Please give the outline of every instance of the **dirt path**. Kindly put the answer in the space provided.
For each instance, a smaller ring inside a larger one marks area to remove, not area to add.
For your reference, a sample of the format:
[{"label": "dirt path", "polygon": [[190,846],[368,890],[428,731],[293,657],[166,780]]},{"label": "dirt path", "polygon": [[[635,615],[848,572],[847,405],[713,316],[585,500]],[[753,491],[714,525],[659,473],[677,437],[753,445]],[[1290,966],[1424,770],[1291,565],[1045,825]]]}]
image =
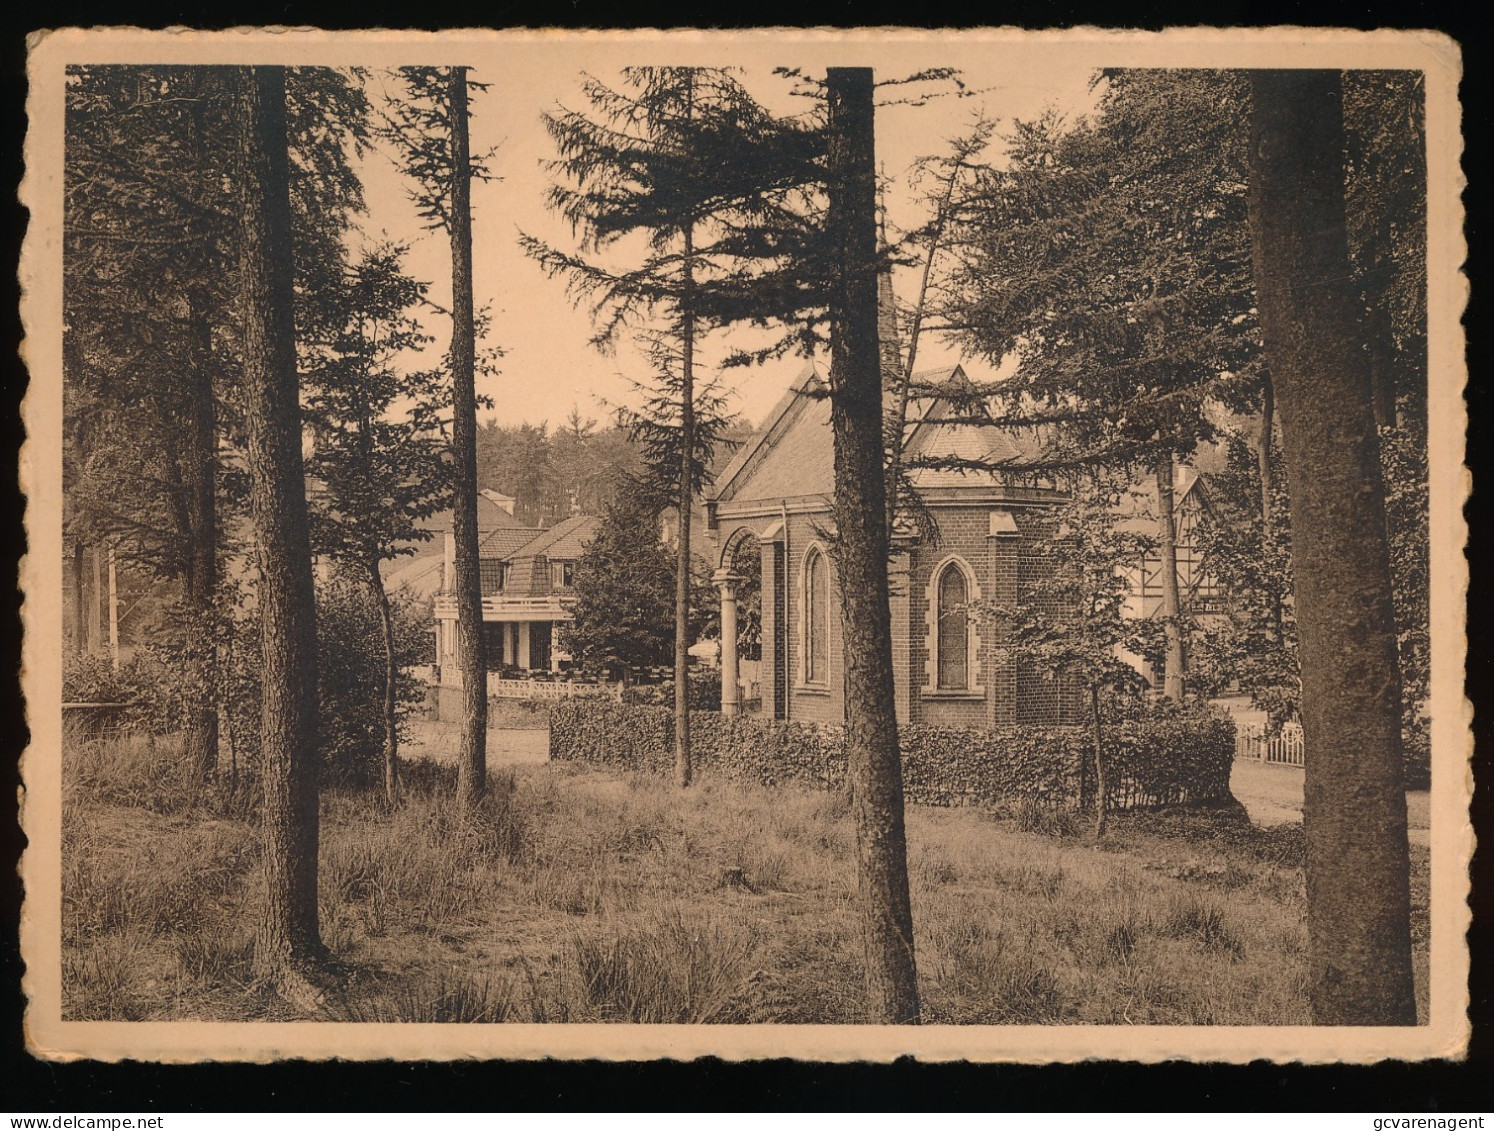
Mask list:
[{"label": "dirt path", "polygon": [[[1244,804],[1253,822],[1262,825],[1274,825],[1300,821],[1303,798],[1303,772],[1300,768],[1247,761],[1235,761],[1231,778],[1231,790],[1235,797]],[[1407,792],[1409,835],[1412,843],[1426,846],[1429,842],[1429,797],[1426,790]]]},{"label": "dirt path", "polygon": [[[487,757],[489,766],[539,764],[549,760],[548,728],[522,729],[496,728],[488,730]],[[422,758],[446,764],[454,763],[459,743],[459,724],[418,720],[412,722],[410,739],[402,749],[402,755],[413,759]]]}]

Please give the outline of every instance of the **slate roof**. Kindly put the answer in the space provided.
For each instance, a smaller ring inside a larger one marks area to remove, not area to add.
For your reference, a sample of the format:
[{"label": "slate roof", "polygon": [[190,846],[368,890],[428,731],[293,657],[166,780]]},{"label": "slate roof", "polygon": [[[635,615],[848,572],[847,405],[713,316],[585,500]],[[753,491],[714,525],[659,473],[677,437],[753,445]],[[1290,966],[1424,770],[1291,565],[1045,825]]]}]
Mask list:
[{"label": "slate roof", "polygon": [[[829,398],[823,395],[824,383],[811,365],[766,420],[763,427],[718,478],[717,501],[763,500],[832,494],[833,488],[833,448]],[[908,454],[1000,461],[1028,461],[1039,453],[1043,444],[1035,430],[999,426],[940,422],[950,410],[949,402],[937,396],[924,396],[911,403],[907,445]],[[1005,484],[1000,473],[919,468],[909,474],[916,488],[999,486]],[[917,372],[914,381],[925,386],[966,380],[959,365]]]},{"label": "slate roof", "polygon": [[[910,433],[905,443],[905,456],[948,457],[993,463],[1029,463],[1042,454],[1044,444],[1037,429],[949,422],[945,419],[957,411],[949,401],[934,395],[918,399],[915,420],[909,423]],[[1001,485],[1004,481],[999,471],[926,468],[912,468],[908,476],[916,488],[932,488]],[[915,384],[934,385],[965,381],[966,377],[960,366],[914,374]]]},{"label": "slate roof", "polygon": [[[480,535],[491,530],[503,528],[520,528],[535,533],[535,528],[527,527],[517,518],[495,503],[484,494],[479,493],[477,507],[478,527]],[[421,521],[419,525],[438,534],[452,530],[453,512],[448,509],[436,513]],[[440,538],[433,540],[439,545]]]},{"label": "slate roof", "polygon": [[384,575],[385,590],[392,593],[405,586],[418,598],[427,598],[438,592],[441,586],[443,560],[441,556],[424,555],[420,557],[395,559],[386,564],[390,567]]},{"label": "slate roof", "polygon": [[534,528],[522,527],[509,528],[504,527],[479,535],[479,556],[483,558],[509,558],[546,532]]},{"label": "slate roof", "polygon": [[552,560],[574,560],[579,558],[586,545],[593,538],[599,520],[595,516],[577,515],[569,518],[544,531],[509,555],[509,559],[530,558],[543,555]]}]

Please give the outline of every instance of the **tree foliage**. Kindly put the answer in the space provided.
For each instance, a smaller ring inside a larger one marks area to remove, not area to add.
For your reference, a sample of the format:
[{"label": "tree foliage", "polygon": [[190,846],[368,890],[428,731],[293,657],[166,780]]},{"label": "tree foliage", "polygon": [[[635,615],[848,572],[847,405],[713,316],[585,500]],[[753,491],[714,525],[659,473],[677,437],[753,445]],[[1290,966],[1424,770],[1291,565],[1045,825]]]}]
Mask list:
[{"label": "tree foliage", "polygon": [[[190,528],[191,453],[183,427],[196,382],[215,390],[225,438],[242,446],[236,294],[236,170],[232,156],[228,68],[101,65],[73,68],[68,77],[64,203],[64,381],[67,434],[65,476],[70,524],[87,538],[107,538],[121,555],[166,578],[183,577],[197,541],[215,534]],[[366,138],[366,104],[356,72],[294,67],[287,71],[287,120],[299,327],[319,321],[323,279],[341,272],[341,240],[364,200],[353,162]],[[242,477],[218,470],[219,489],[241,499]]]},{"label": "tree foliage", "polygon": [[1111,72],[1095,118],[1068,124],[1054,114],[1016,124],[1008,140],[1008,167],[985,172],[979,199],[971,204],[942,313],[967,347],[998,364],[1015,355],[1014,376],[978,394],[996,394],[1006,415],[1025,424],[1059,425],[1044,461],[1055,464],[1151,464],[1161,452],[1185,455],[1213,430],[1202,410],[1205,397],[1219,393],[1222,380],[1248,373],[1255,354],[1244,202],[1243,152],[1237,128],[1238,81],[1226,73]]},{"label": "tree foliage", "polygon": [[[1257,487],[1257,457],[1242,436],[1227,434],[1227,465],[1208,477],[1210,505],[1195,528],[1196,548],[1226,598],[1222,607],[1196,623],[1192,635],[1192,675],[1200,692],[1220,695],[1237,688],[1277,726],[1297,716],[1300,697],[1300,671],[1292,596],[1291,544],[1285,475],[1279,472],[1273,478],[1270,524],[1262,518]],[[1279,461],[1279,452],[1273,446],[1273,462]]]},{"label": "tree foliage", "polygon": [[[1209,479],[1221,516],[1202,530],[1210,568],[1231,598],[1227,620],[1201,629],[1193,642],[1204,691],[1236,682],[1278,721],[1294,713],[1299,693],[1291,599],[1290,545],[1268,370],[1262,361],[1246,217],[1248,84],[1239,72],[1109,71],[1096,78],[1105,88],[1094,116],[1068,123],[1051,114],[1013,127],[1006,168],[985,170],[952,248],[953,269],[936,286],[942,323],[991,362],[1018,362],[1009,380],[968,389],[964,407],[972,420],[996,419],[1040,428],[1048,444],[1038,462],[1054,467],[1096,462],[1147,467],[1158,448],[1187,458],[1197,442],[1214,435],[1230,453],[1230,469]],[[1425,695],[1425,488],[1420,472],[1425,450],[1425,170],[1421,80],[1411,72],[1344,72],[1345,188],[1353,281],[1369,342],[1390,507],[1398,627],[1411,698]],[[1245,442],[1255,450],[1256,474],[1249,475]]]},{"label": "tree foliage", "polygon": [[[240,171],[232,150],[236,124],[229,67],[106,65],[73,68],[67,79],[64,199],[64,530],[75,546],[108,544],[126,571],[147,574],[174,592],[177,603],[154,644],[175,663],[180,687],[195,696],[185,739],[203,773],[211,773],[217,759],[217,705],[225,694],[215,647],[224,607],[217,559],[226,551],[236,552],[246,500],[242,309],[237,287]],[[363,199],[353,162],[364,140],[366,106],[356,72],[304,67],[286,72],[285,106],[297,324],[302,331],[322,318],[323,281],[341,271],[343,238]]]},{"label": "tree foliage", "polygon": [[[575,301],[589,305],[595,327],[594,344],[606,348],[659,313],[677,316],[683,266],[691,266],[691,310],[704,329],[740,322],[798,324],[822,254],[803,204],[819,178],[822,140],[816,130],[765,112],[728,69],[698,67],[626,67],[616,90],[590,75],[583,82],[586,111],[563,109],[544,119],[559,154],[550,164],[549,205],[569,223],[579,251],[568,253],[525,234],[521,245],[551,276],[564,278]],[[613,266],[603,258],[620,251],[629,266]],[[630,240],[642,242],[643,254],[629,257]]]},{"label": "tree foliage", "polygon": [[341,317],[325,319],[325,336],[303,342],[302,370],[306,373],[305,414],[314,431],[315,446],[307,468],[317,487],[312,536],[317,549],[365,568],[414,550],[413,542],[431,537],[419,522],[449,505],[450,465],[446,423],[450,413],[445,374],[437,369],[408,369],[409,359],[432,340],[413,313],[424,297],[426,285],[403,273],[404,247],[387,243],[368,248],[346,272],[328,303]]},{"label": "tree foliage", "polygon": [[1135,564],[1155,549],[1155,540],[1136,519],[1140,499],[1123,479],[1100,471],[1075,475],[1069,483],[1069,498],[1044,519],[1047,529],[1023,548],[1032,555],[1032,579],[1013,604],[992,606],[985,612],[1005,627],[1003,648],[1025,665],[1049,679],[1070,681],[1084,689],[1121,694],[1136,693],[1143,682],[1136,668],[1123,659],[1124,650],[1145,650],[1137,636],[1146,629],[1127,612]]},{"label": "tree foliage", "polygon": [[[321,767],[326,780],[363,787],[378,782],[385,771],[384,756],[389,742],[388,723],[382,705],[386,695],[386,637],[379,603],[370,592],[366,576],[340,567],[317,587],[317,626],[322,743]],[[407,736],[407,724],[424,702],[424,686],[411,675],[411,667],[428,658],[430,639],[428,616],[405,591],[390,595],[393,646],[395,655],[394,717],[396,743]]]},{"label": "tree foliage", "polygon": [[[617,499],[607,506],[594,536],[577,563],[573,592],[572,621],[561,628],[563,646],[588,670],[600,672],[662,666],[674,662],[674,622],[675,564],[673,553],[658,538],[660,516],[658,495],[644,482],[627,483]],[[690,628],[692,637],[702,630],[711,616],[713,592],[707,579],[698,571],[691,578]]]}]

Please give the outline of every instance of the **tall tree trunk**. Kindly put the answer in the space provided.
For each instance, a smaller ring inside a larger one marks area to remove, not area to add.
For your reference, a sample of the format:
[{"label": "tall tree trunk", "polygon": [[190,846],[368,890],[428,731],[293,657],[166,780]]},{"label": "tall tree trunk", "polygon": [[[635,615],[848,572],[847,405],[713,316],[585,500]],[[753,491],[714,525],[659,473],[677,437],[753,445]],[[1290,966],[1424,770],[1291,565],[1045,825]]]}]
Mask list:
[{"label": "tall tree trunk", "polygon": [[102,573],[103,558],[100,546],[96,543],[89,552],[91,567],[91,588],[88,606],[88,652],[97,653],[103,646],[102,606],[104,585]]},{"label": "tall tree trunk", "polygon": [[1395,391],[1395,364],[1396,350],[1389,311],[1382,296],[1373,294],[1365,315],[1369,349],[1373,413],[1377,427],[1394,427],[1397,423],[1397,409]]},{"label": "tall tree trunk", "polygon": [[916,1024],[919,1008],[907,871],[902,772],[894,698],[883,443],[882,393],[877,308],[873,79],[870,68],[829,68],[827,75],[828,125],[827,220],[833,271],[830,302],[832,427],[834,442],[836,552],[844,653],[849,774],[857,832],[858,890],[862,909],[869,1006],[874,1021]]},{"label": "tall tree trunk", "polygon": [[[1257,463],[1261,502],[1263,541],[1274,542],[1275,525],[1273,516],[1275,485],[1271,454],[1274,438],[1275,416],[1275,391],[1271,377],[1267,373],[1262,386],[1260,431],[1257,440]],[[1278,644],[1282,638],[1284,613],[1282,594],[1279,589],[1272,591],[1270,599],[1271,637],[1273,644]]]},{"label": "tall tree trunk", "polygon": [[478,549],[475,360],[470,194],[471,168],[468,128],[467,68],[454,65],[449,80],[453,174],[450,204],[450,239],[452,266],[453,455],[455,470],[453,527],[455,555],[459,664],[463,679],[464,707],[458,762],[458,796],[463,806],[479,801],[486,789],[487,682],[482,630],[483,626]]},{"label": "tall tree trunk", "polygon": [[285,72],[280,66],[240,69],[235,94],[241,190],[239,229],[244,394],[253,528],[260,569],[258,600],[262,629],[263,712],[261,742],[264,789],[263,828],[267,885],[265,918],[256,958],[288,998],[311,1006],[318,995],[306,978],[323,954],[318,921],[317,659],[314,596],[305,494],[293,306],[292,236],[286,135]]},{"label": "tall tree trunk", "polygon": [[674,678],[675,705],[674,714],[676,780],[681,789],[690,786],[693,775],[689,711],[689,641],[688,622],[691,574],[691,513],[693,498],[693,456],[695,437],[693,382],[695,319],[693,307],[693,227],[685,227],[682,289],[681,450],[677,499],[679,510],[675,603]]},{"label": "tall tree trunk", "polygon": [[74,564],[72,601],[73,605],[73,651],[80,656],[87,653],[87,634],[85,592],[85,549],[81,534],[74,533],[73,560]]},{"label": "tall tree trunk", "polygon": [[189,705],[184,737],[188,758],[202,779],[214,777],[218,761],[218,708],[214,676],[214,602],[217,585],[217,528],[216,501],[217,419],[212,377],[211,322],[206,297],[194,292],[188,296],[192,341],[191,371],[187,376],[187,440],[183,453],[183,474],[191,539],[184,585],[190,628],[195,638],[189,642],[193,700]]},{"label": "tall tree trunk", "polygon": [[1178,584],[1177,559],[1177,539],[1174,492],[1174,458],[1169,452],[1158,461],[1155,473],[1158,498],[1158,521],[1160,566],[1162,593],[1162,611],[1165,621],[1164,697],[1171,701],[1181,703],[1184,694],[1185,660],[1181,618],[1181,602]]},{"label": "tall tree trunk", "polygon": [[1341,85],[1337,71],[1250,71],[1254,98],[1250,152],[1250,221],[1256,283],[1265,349],[1277,388],[1289,490],[1306,759],[1304,808],[1312,1014],[1318,1024],[1414,1024],[1416,1019],[1409,924],[1409,865],[1400,727],[1400,692],[1381,472],[1371,382],[1353,297],[1345,222]]},{"label": "tall tree trunk", "polygon": [[1096,775],[1096,793],[1095,802],[1096,812],[1095,835],[1097,839],[1103,837],[1106,831],[1108,814],[1107,791],[1103,753],[1103,733],[1099,699],[1099,688],[1093,684],[1090,688],[1090,701]]},{"label": "tall tree trunk", "polygon": [[1273,383],[1269,375],[1263,381],[1261,397],[1261,416],[1256,450],[1263,533],[1268,539],[1272,535],[1274,484],[1270,457],[1273,438],[1275,410],[1275,399]]},{"label": "tall tree trunk", "polygon": [[384,732],[383,755],[383,773],[386,796],[391,803],[398,798],[398,738],[396,708],[396,696],[398,669],[392,607],[376,560],[368,564],[368,581],[379,610],[385,661],[382,692],[382,715]]}]

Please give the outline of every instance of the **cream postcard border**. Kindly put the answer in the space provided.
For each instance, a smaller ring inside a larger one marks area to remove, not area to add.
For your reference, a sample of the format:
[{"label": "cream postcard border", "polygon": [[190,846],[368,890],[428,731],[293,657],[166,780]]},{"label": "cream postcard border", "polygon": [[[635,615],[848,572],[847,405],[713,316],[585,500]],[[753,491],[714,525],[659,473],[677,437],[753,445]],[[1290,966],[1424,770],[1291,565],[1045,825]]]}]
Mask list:
[{"label": "cream postcard border", "polygon": [[[1471,707],[1463,696],[1467,571],[1462,505],[1471,486],[1464,464],[1466,372],[1460,318],[1465,301],[1458,46],[1442,34],[1286,28],[1110,32],[1093,29],[1041,32],[1007,28],[950,32],[914,30],[586,31],[325,32],[309,29],[243,29],[221,32],[71,29],[32,36],[23,202],[31,212],[21,265],[24,355],[32,379],[22,410],[28,439],[20,456],[20,483],[27,496],[28,553],[21,563],[25,636],[22,679],[33,741],[23,757],[22,825],[30,843],[20,863],[25,889],[21,929],[28,1045],[43,1058],[183,1061],[306,1058],[687,1058],[861,1060],[1075,1061],[1079,1059],[1351,1062],[1460,1056],[1468,1040],[1468,865],[1475,840],[1468,815],[1471,792]],[[654,63],[873,65],[882,73],[904,73],[1017,46],[1037,60],[1052,52],[1093,66],[1411,68],[1425,71],[1428,151],[1428,273],[1432,618],[1431,1020],[1415,1028],[1015,1026],[1005,1027],[506,1025],[380,1025],[333,1023],[103,1023],[60,1020],[61,445],[61,255],[63,75],[75,63],[467,64],[497,74],[507,53],[564,48],[566,66],[594,71],[645,58]]]}]

